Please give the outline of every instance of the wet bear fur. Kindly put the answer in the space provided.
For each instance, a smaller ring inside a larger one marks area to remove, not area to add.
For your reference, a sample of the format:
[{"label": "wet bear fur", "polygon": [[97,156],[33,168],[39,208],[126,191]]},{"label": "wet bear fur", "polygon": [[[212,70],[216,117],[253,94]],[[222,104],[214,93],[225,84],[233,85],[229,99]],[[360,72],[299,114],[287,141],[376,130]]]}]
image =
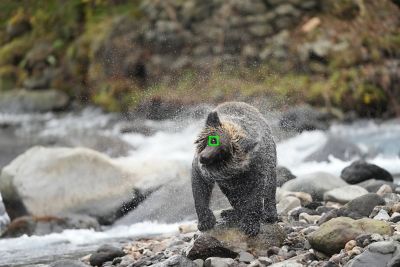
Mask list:
[{"label": "wet bear fur", "polygon": [[[195,142],[197,146],[192,165],[192,188],[198,221],[198,230],[205,231],[213,228],[216,222],[215,216],[209,207],[211,193],[215,182],[230,202],[232,209],[223,211],[221,215],[225,221],[234,222],[246,235],[255,236],[260,232],[260,222],[272,223],[277,221],[277,215],[275,198],[276,186],[276,147],[269,127],[266,121],[258,110],[252,106],[241,102],[228,102],[217,106],[208,116],[204,127]],[[208,136],[216,136],[220,136],[220,146],[208,146]]]}]

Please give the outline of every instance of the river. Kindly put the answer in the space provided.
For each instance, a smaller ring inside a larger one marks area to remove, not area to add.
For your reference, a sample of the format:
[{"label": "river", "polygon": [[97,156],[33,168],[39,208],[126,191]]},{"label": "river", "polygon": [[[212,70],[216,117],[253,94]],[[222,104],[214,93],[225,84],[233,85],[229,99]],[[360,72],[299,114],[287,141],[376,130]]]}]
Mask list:
[{"label": "river", "polygon": [[[128,166],[140,159],[141,164],[151,164],[158,159],[167,158],[183,164],[190,164],[194,150],[193,140],[201,127],[201,120],[196,116],[182,116],[174,120],[161,121],[139,120],[127,120],[116,114],[107,114],[95,108],[86,108],[79,111],[66,113],[22,114],[0,114],[0,146],[3,150],[0,160],[0,164],[5,164],[13,157],[22,152],[28,147],[36,144],[45,145],[86,145],[99,150],[113,157],[115,161]],[[328,162],[304,161],[308,156],[323,146],[330,137],[338,137],[355,144],[367,154],[372,155],[369,161],[382,167],[394,174],[398,182],[400,171],[400,122],[396,120],[380,122],[369,120],[362,120],[347,124],[333,124],[328,131],[309,131],[287,138],[277,135],[278,164],[289,168],[296,176],[316,171],[323,171],[338,175],[344,167],[350,164],[351,160],[341,160],[331,156]],[[101,243],[125,243],[141,236],[165,234],[176,234],[180,222],[169,224],[158,222],[142,222],[126,226],[118,226],[106,228],[101,232],[86,230],[68,230],[43,236],[24,236],[12,239],[0,239],[0,266],[37,266],[58,259],[83,256],[91,252]],[[270,120],[273,127],[277,128],[277,117],[271,116]]]}]

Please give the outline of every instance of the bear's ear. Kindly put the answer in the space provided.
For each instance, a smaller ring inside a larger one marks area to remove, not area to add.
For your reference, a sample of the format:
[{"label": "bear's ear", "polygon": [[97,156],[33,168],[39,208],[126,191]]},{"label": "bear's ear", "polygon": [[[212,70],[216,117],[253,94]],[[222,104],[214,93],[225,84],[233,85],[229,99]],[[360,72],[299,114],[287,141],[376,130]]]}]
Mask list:
[{"label": "bear's ear", "polygon": [[221,126],[221,124],[220,120],[216,111],[214,111],[210,113],[209,114],[206,120],[206,126],[209,126],[217,128],[217,127]]}]

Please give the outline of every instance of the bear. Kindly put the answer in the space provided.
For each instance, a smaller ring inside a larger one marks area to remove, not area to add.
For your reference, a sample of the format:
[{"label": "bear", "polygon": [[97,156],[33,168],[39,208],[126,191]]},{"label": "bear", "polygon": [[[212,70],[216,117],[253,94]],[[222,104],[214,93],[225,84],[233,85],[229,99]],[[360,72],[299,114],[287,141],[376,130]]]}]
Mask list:
[{"label": "bear", "polygon": [[216,218],[209,207],[212,190],[216,183],[227,198],[233,209],[223,210],[221,216],[226,221],[236,223],[240,230],[249,236],[256,236],[259,232],[261,222],[273,223],[278,220],[275,197],[276,189],[276,166],[277,162],[276,151],[276,146],[269,126],[262,114],[254,107],[243,102],[226,102],[219,105],[208,114],[204,127],[195,141],[196,149],[192,164],[192,190],[198,221],[198,230],[203,231],[212,229],[216,223]]}]

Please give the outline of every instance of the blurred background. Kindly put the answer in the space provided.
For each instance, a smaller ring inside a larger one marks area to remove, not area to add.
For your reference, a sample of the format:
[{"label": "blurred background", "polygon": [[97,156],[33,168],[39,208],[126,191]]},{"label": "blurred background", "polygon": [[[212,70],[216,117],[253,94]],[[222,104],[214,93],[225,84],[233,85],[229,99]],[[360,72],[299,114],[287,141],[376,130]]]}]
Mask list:
[{"label": "blurred background", "polygon": [[[193,142],[202,126],[204,117],[216,104],[226,101],[244,101],[258,107],[271,125],[278,149],[279,185],[298,176],[321,170],[340,177],[342,169],[357,159],[365,159],[386,169],[394,178],[393,189],[397,186],[400,174],[400,2],[395,0],[86,0],[0,0],[0,171],[0,264],[13,264],[25,266],[67,257],[77,258],[93,251],[97,244],[145,235],[175,232],[179,222],[195,220],[190,183],[190,166],[194,151]],[[225,207],[228,202],[216,191],[214,209]]]},{"label": "blurred background", "polygon": [[[283,107],[298,103],[309,103],[321,107],[334,108],[363,117],[390,117],[400,115],[399,98],[399,54],[400,49],[399,4],[398,0],[369,1],[357,0],[319,1],[315,0],[187,1],[93,0],[49,1],[12,1],[3,0],[0,4],[0,75],[1,109],[39,110],[64,109],[70,101],[100,106],[109,111],[135,111],[141,108],[149,117],[163,118],[179,107],[206,102],[215,103],[228,100],[242,100],[251,101],[263,99],[274,107]],[[31,105],[21,104],[21,94],[24,100],[36,103]],[[50,98],[48,89],[57,90]],[[37,96],[41,103],[32,99]]]}]

